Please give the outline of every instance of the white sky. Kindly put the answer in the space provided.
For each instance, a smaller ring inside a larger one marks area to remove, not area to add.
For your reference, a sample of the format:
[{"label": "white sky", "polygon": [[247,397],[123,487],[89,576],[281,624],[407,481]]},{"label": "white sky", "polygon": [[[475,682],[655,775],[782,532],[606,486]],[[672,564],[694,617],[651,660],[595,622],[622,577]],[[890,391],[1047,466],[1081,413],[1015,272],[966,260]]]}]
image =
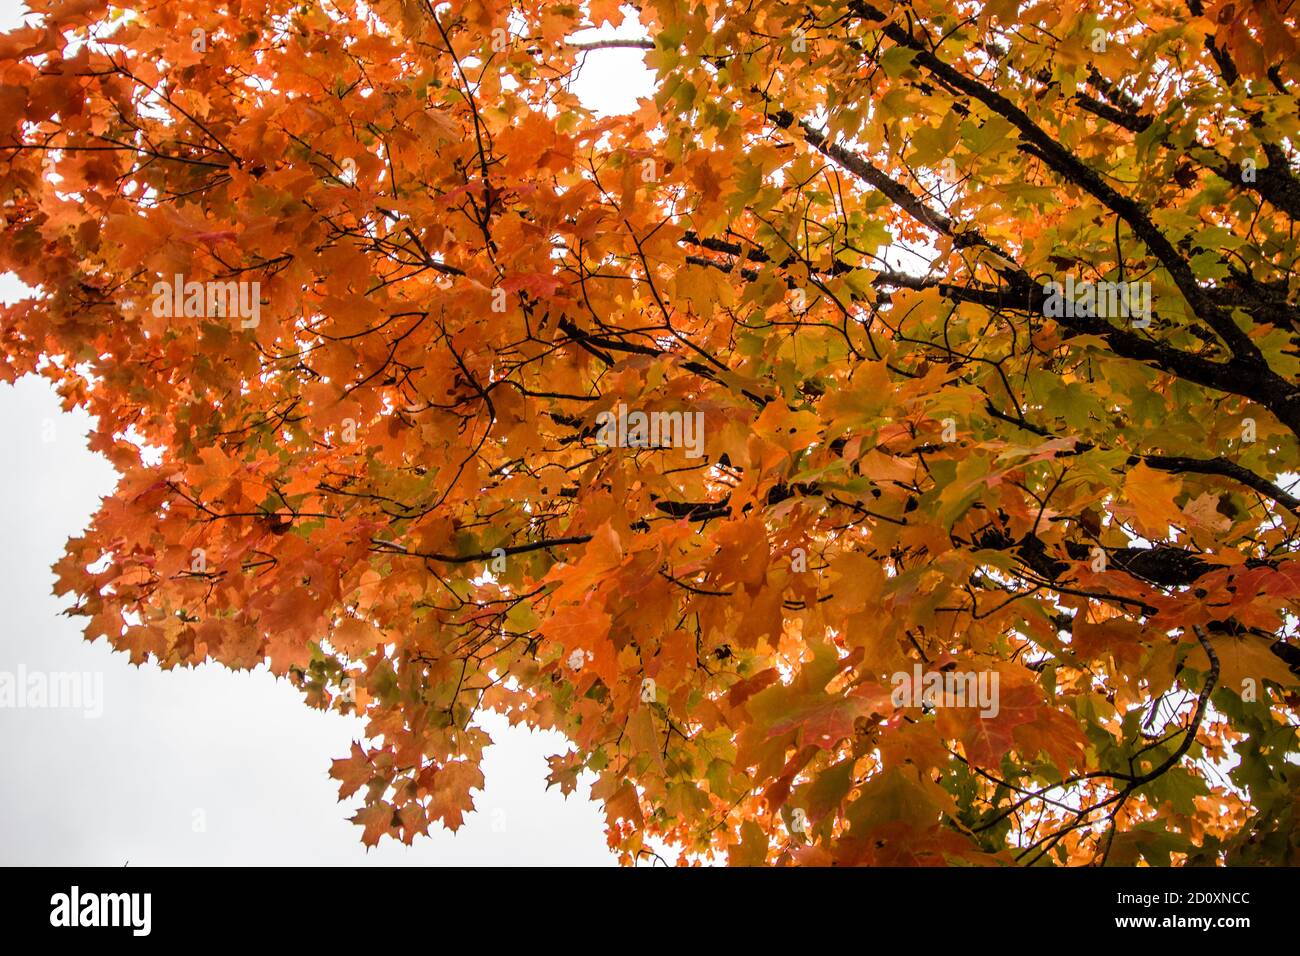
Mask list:
[{"label": "white sky", "polygon": [[[601,811],[582,787],[568,799],[545,787],[546,756],[566,749],[560,735],[533,733],[486,714],[480,722],[496,741],[484,758],[486,785],[458,835],[434,826],[409,849],[387,838],[367,853],[359,841],[360,829],[347,821],[356,803],[337,804],[337,783],[326,775],[332,758],[344,756],[363,730],[362,720],[309,709],[295,689],[264,671],[236,674],[214,665],[162,673],[156,666],[131,667],[125,655],[82,640],[79,621],[58,614],[67,601],[52,597],[52,566],[70,536],[80,533],[116,480],[109,464],[86,449],[87,415],[62,413],[51,385],[31,375],[12,386],[0,385],[0,426],[7,452],[0,474],[0,672],[95,672],[103,674],[103,715],[95,719],[69,709],[0,708],[0,864],[83,865],[414,864],[613,865],[614,859],[605,844]],[[588,106],[603,113],[629,112],[653,87],[639,50],[592,51],[574,88]],[[18,25],[23,8],[13,0],[0,0],[0,31]],[[22,287],[11,274],[0,276],[0,296],[6,303],[22,296]],[[616,35],[608,29],[582,35],[583,39]]]}]

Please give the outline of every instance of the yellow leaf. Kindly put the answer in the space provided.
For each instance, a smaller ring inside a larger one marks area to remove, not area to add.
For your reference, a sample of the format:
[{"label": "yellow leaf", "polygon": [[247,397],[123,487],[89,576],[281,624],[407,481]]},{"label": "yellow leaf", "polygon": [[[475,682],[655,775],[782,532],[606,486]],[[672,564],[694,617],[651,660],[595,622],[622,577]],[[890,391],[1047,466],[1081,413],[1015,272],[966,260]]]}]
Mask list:
[{"label": "yellow leaf", "polygon": [[1184,514],[1173,503],[1181,488],[1181,480],[1175,476],[1152,469],[1143,463],[1138,463],[1127,475],[1124,482],[1124,497],[1132,507],[1136,525],[1143,535],[1154,540],[1162,540],[1168,536],[1170,525],[1180,524]]}]

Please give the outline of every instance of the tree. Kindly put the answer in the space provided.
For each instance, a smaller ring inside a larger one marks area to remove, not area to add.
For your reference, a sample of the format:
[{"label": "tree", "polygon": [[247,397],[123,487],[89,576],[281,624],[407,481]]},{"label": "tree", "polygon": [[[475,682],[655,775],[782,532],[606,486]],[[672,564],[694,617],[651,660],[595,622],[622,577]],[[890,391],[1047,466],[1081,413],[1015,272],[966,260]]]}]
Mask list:
[{"label": "tree", "polygon": [[[620,858],[635,863],[655,836],[697,858],[752,864],[1300,862],[1296,757],[1300,499],[1286,487],[1300,463],[1296,8],[1273,1],[1118,4],[871,2],[711,4],[465,0],[350,3],[40,0],[37,21],[0,38],[0,139],[4,226],[0,264],[40,292],[4,310],[4,379],[37,371],[98,418],[92,444],[121,470],[120,485],[56,569],[87,629],[142,664],[268,666],[300,687],[309,705],[365,715],[368,738],[332,766],[368,845],[461,824],[481,783],[482,709],[568,737],[549,778],[568,793],[589,770]],[[640,46],[658,81],[654,98],[629,117],[595,118],[566,84],[608,45]],[[626,17],[643,25],[646,41],[574,42],[575,32]]]}]

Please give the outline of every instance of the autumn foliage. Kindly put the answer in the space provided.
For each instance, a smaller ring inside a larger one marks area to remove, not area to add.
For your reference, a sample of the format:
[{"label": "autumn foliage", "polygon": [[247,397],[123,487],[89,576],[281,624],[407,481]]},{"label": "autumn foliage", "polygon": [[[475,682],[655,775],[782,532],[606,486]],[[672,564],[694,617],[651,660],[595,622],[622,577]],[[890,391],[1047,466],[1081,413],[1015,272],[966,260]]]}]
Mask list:
[{"label": "autumn foliage", "polygon": [[[98,419],[91,444],[121,471],[120,485],[56,569],[87,629],[142,664],[268,666],[301,689],[308,705],[364,715],[367,735],[332,767],[368,844],[461,825],[482,785],[480,711],[562,732],[572,747],[551,759],[551,781],[568,792],[590,771],[620,858],[633,863],[661,840],[690,860],[747,864],[1125,864],[1300,863],[1299,499],[1287,489],[1300,469],[1300,61],[1295,4],[1272,1],[798,3],[465,1],[28,0],[37,17],[0,38],[0,264],[38,292],[3,311],[3,379],[38,372]],[[658,84],[632,115],[595,117],[568,87],[607,52],[573,35],[624,18]],[[894,674],[997,675],[997,712],[896,699]],[[703,455],[602,434],[598,418],[619,408],[702,422]],[[1070,286],[1147,283],[1150,311],[1131,316],[1055,294]],[[257,312],[213,303],[207,283],[256,292]],[[162,308],[159,282],[198,290]]]}]

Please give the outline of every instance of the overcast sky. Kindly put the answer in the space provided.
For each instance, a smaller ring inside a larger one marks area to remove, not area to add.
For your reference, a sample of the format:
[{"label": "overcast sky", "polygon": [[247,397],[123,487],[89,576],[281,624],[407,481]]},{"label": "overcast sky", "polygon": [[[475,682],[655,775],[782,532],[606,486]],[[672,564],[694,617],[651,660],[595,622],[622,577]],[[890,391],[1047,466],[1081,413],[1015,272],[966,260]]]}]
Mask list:
[{"label": "overcast sky", "polygon": [[[567,799],[545,787],[546,756],[566,749],[560,735],[531,733],[486,713],[479,722],[496,741],[484,758],[486,787],[457,835],[434,826],[409,849],[389,839],[367,853],[359,841],[360,829],[348,822],[353,804],[337,804],[337,783],[326,776],[332,758],[344,756],[363,731],[362,720],[309,709],[291,686],[264,671],[233,673],[215,665],[163,672],[153,665],[132,668],[125,655],[82,640],[79,620],[59,616],[67,600],[52,597],[52,567],[69,537],[80,533],[117,478],[106,460],[86,450],[87,415],[61,413],[53,388],[31,375],[12,386],[0,385],[0,432],[6,449],[0,468],[0,672],[102,674],[102,716],[88,716],[81,710],[0,706],[0,863],[65,865],[302,864],[610,864],[599,806],[589,801],[585,786]],[[575,88],[589,106],[602,112],[624,112],[651,91],[652,78],[635,50],[593,52]],[[14,27],[24,9],[12,0],[0,0],[0,31]],[[9,303],[24,294],[13,275],[0,275],[0,298]]]}]

